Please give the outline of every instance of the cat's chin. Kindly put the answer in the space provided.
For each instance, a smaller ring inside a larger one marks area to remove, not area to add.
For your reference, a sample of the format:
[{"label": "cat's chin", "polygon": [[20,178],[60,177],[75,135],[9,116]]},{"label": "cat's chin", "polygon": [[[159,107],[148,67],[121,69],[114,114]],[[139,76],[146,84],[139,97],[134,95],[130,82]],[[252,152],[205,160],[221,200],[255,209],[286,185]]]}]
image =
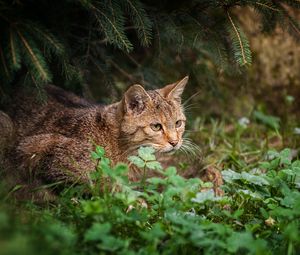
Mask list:
[{"label": "cat's chin", "polygon": [[162,149],[157,152],[164,153],[170,153],[174,151],[176,151],[172,148],[170,149]]},{"label": "cat's chin", "polygon": [[176,147],[171,146],[169,147],[164,147],[162,148],[161,146],[146,144],[148,145],[141,145],[144,146],[149,146],[153,148],[154,148],[157,153],[163,153],[172,154],[179,149],[181,145],[178,144]]},{"label": "cat's chin", "polygon": [[172,148],[165,148],[158,150],[158,152],[163,153],[171,154],[175,152],[178,148],[174,147],[170,147]]},{"label": "cat's chin", "polygon": [[172,150],[167,152],[162,153],[164,154],[169,155],[174,155],[177,150],[175,149]]}]

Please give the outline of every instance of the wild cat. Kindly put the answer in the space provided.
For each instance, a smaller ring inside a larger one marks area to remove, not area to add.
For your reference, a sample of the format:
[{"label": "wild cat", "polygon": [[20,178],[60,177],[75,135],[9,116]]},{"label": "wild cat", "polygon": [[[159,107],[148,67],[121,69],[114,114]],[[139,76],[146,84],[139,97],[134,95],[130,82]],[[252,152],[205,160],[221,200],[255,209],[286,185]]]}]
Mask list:
[{"label": "wild cat", "polygon": [[[181,97],[189,77],[184,78],[160,89],[146,91],[141,85],[133,85],[125,92],[121,101],[105,106],[93,104],[71,93],[51,85],[46,87],[47,101],[42,104],[37,101],[35,96],[20,96],[11,111],[11,117],[15,131],[15,143],[11,154],[17,165],[18,174],[22,180],[27,180],[33,176],[38,184],[61,182],[67,183],[87,181],[89,173],[95,170],[95,163],[90,156],[96,145],[104,147],[107,156],[111,159],[113,164],[127,161],[127,157],[135,153],[140,146],[151,146],[158,152],[164,153],[177,150],[182,146],[186,120],[181,101]],[[142,177],[138,169],[131,167],[127,177],[132,181],[137,181]]]}]

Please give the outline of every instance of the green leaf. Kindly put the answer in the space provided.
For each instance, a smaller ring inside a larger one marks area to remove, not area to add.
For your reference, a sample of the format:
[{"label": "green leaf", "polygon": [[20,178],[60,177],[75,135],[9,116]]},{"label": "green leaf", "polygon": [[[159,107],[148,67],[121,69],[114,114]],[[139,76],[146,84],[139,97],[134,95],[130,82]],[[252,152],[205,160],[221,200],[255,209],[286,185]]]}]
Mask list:
[{"label": "green leaf", "polygon": [[249,183],[253,183],[253,184],[261,186],[265,185],[269,185],[269,182],[263,177],[265,176],[259,176],[250,174],[246,172],[242,172],[241,174],[241,178],[249,182]]},{"label": "green leaf", "polygon": [[256,192],[250,191],[252,190],[244,189],[241,189],[237,190],[237,193],[241,193],[245,196],[243,197],[248,196],[249,198],[249,196],[254,199],[257,199],[262,200],[263,198],[263,196]]},{"label": "green leaf", "polygon": [[102,159],[101,157],[100,163],[99,161],[98,167],[100,167],[100,168],[105,175],[110,176],[114,173],[113,172],[110,165],[110,160],[107,158],[103,157]]},{"label": "green leaf", "polygon": [[247,232],[234,232],[231,236],[227,238],[226,243],[227,243],[226,247],[229,253],[238,253],[239,250],[245,249],[251,252],[251,254],[265,254],[268,252],[267,245],[266,241],[262,240],[263,239],[256,240],[252,237],[251,233]]},{"label": "green leaf", "polygon": [[272,149],[268,151],[267,154],[267,158],[270,160],[272,160],[280,156],[279,155],[279,154],[276,150]]},{"label": "green leaf", "polygon": [[152,178],[149,178],[148,177],[147,182],[155,185],[162,184],[162,185],[166,184],[166,179],[164,179],[157,177],[150,177]]},{"label": "green leaf", "polygon": [[95,152],[91,152],[91,155],[92,159],[96,159],[95,160],[102,158]]},{"label": "green leaf", "polygon": [[165,175],[171,177],[169,176],[173,176],[176,175],[177,171],[175,167],[169,167],[165,170],[164,174],[165,172]]},{"label": "green leaf", "polygon": [[140,168],[144,168],[146,164],[145,161],[143,161],[140,157],[136,156],[131,156],[127,158],[129,159],[128,160],[138,167]]},{"label": "green leaf", "polygon": [[182,188],[186,186],[187,184],[187,183],[186,179],[185,179],[179,175],[175,175],[177,174],[168,176],[168,181],[173,184],[176,188],[181,188],[182,186]]},{"label": "green leaf", "polygon": [[141,236],[146,240],[152,242],[150,241],[156,240],[160,240],[164,237],[166,236],[165,232],[163,231],[162,226],[160,223],[155,223],[149,231],[145,232],[141,232]]},{"label": "green leaf", "polygon": [[83,201],[81,202],[84,213],[88,215],[92,215],[102,213],[104,209],[102,203],[99,201]]},{"label": "green leaf", "polygon": [[223,179],[227,182],[231,183],[235,180],[244,180],[250,183],[261,186],[265,185],[269,185],[269,183],[264,176],[261,175],[261,176],[254,175],[243,171],[242,173],[237,173],[233,171],[230,169],[222,171],[222,173]]},{"label": "green leaf", "polygon": [[128,166],[126,164],[122,164],[120,163],[116,165],[113,170],[114,171],[116,175],[120,176],[126,174],[128,171]]},{"label": "green leaf", "polygon": [[265,219],[269,218],[269,213],[262,207],[260,208],[259,209],[262,215]]},{"label": "green leaf", "polygon": [[105,151],[103,147],[99,146],[98,147],[97,145],[95,150],[97,154],[99,157],[103,157],[105,155]]},{"label": "green leaf", "polygon": [[230,169],[226,170],[224,170],[222,171],[222,175],[223,179],[227,182],[232,182],[234,180],[240,179],[241,177],[240,173],[238,173]]},{"label": "green leaf", "polygon": [[138,154],[140,158],[141,158],[145,161],[151,161],[156,160],[154,153],[155,152],[154,148],[150,147],[140,147],[138,150]]},{"label": "green leaf", "polygon": [[270,163],[268,162],[260,162],[259,165],[261,168],[269,170],[270,168]]},{"label": "green leaf", "polygon": [[204,203],[207,201],[217,201],[223,199],[220,197],[215,197],[215,195],[213,189],[208,190],[203,192],[198,192],[196,195],[196,197],[191,199],[192,202],[201,203],[199,204]]},{"label": "green leaf", "polygon": [[274,169],[275,170],[279,167],[280,163],[280,158],[278,158],[280,157],[276,158],[270,162],[270,169]]},{"label": "green leaf", "polygon": [[258,121],[267,126],[275,130],[279,130],[280,126],[280,118],[271,115],[267,115],[262,112],[258,111],[254,111],[253,114],[254,118]]},{"label": "green leaf", "polygon": [[87,242],[88,241],[97,241],[101,240],[110,232],[111,228],[111,224],[109,223],[99,224],[101,223],[93,223],[93,224],[87,231],[84,236],[84,240]]},{"label": "green leaf", "polygon": [[280,159],[280,164],[286,165],[290,165],[291,163],[291,150],[288,148],[287,148],[283,150],[279,153]]},{"label": "green leaf", "polygon": [[296,167],[300,168],[300,160],[296,160],[292,163],[292,167]]},{"label": "green leaf", "polygon": [[48,240],[49,243],[54,243],[58,242],[62,243],[66,246],[69,247],[75,245],[76,241],[76,235],[73,230],[70,226],[63,224],[59,222],[52,222],[52,224],[50,224],[43,230],[46,232],[46,236]]},{"label": "green leaf", "polygon": [[162,168],[161,164],[157,161],[149,161],[151,162],[146,162],[146,167],[153,170],[161,170]]},{"label": "green leaf", "polygon": [[284,198],[283,200],[282,198],[281,205],[288,207],[293,208],[296,203],[300,201],[300,192],[296,191],[292,191],[288,193],[287,193],[285,197]]},{"label": "green leaf", "polygon": [[300,233],[299,229],[299,225],[292,223],[291,223],[287,225],[284,230],[284,235],[287,239],[295,242],[296,243],[300,242],[299,241],[299,237]]},{"label": "green leaf", "polygon": [[125,246],[127,246],[126,244],[127,242],[115,237],[110,235],[111,236],[103,236],[102,241],[101,243],[97,245],[98,248],[102,250],[111,251],[109,252],[114,252]]}]

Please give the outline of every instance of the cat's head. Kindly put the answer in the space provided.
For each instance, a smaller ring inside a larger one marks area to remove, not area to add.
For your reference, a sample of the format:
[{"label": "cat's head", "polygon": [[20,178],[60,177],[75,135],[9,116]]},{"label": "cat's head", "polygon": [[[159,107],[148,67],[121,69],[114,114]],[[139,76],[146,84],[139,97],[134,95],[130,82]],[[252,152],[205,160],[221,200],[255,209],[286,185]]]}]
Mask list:
[{"label": "cat's head", "polygon": [[182,138],[185,128],[186,119],[181,102],[181,97],[188,80],[188,76],[181,80],[166,86],[160,89],[147,91],[140,85],[132,85],[125,93],[121,103],[123,116],[121,126],[121,134],[120,141],[124,143],[129,149],[135,149],[141,146],[151,146],[158,152],[168,152],[179,149],[183,142]]}]

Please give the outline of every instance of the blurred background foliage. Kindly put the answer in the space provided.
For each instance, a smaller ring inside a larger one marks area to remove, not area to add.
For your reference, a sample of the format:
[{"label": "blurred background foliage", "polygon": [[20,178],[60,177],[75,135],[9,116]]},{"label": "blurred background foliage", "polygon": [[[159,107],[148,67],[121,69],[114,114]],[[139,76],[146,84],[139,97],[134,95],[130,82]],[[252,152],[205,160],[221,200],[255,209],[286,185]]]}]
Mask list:
[{"label": "blurred background foliage", "polygon": [[[2,104],[7,104],[10,95],[17,86],[35,86],[43,95],[43,85],[50,82],[83,95],[87,98],[100,102],[108,103],[119,99],[126,88],[133,83],[141,83],[148,89],[155,88],[179,79],[186,74],[190,74],[191,80],[186,96],[194,96],[190,101],[197,108],[195,112],[220,117],[225,109],[231,114],[241,115],[252,111],[254,100],[261,98],[273,106],[290,94],[299,93],[299,47],[294,39],[300,39],[299,14],[300,1],[242,0],[197,0],[187,1],[107,0],[101,1],[85,0],[39,1],[23,0],[5,1],[1,0],[0,5],[0,83]],[[283,107],[271,107],[279,115]],[[279,96],[269,97],[271,93]]]}]

